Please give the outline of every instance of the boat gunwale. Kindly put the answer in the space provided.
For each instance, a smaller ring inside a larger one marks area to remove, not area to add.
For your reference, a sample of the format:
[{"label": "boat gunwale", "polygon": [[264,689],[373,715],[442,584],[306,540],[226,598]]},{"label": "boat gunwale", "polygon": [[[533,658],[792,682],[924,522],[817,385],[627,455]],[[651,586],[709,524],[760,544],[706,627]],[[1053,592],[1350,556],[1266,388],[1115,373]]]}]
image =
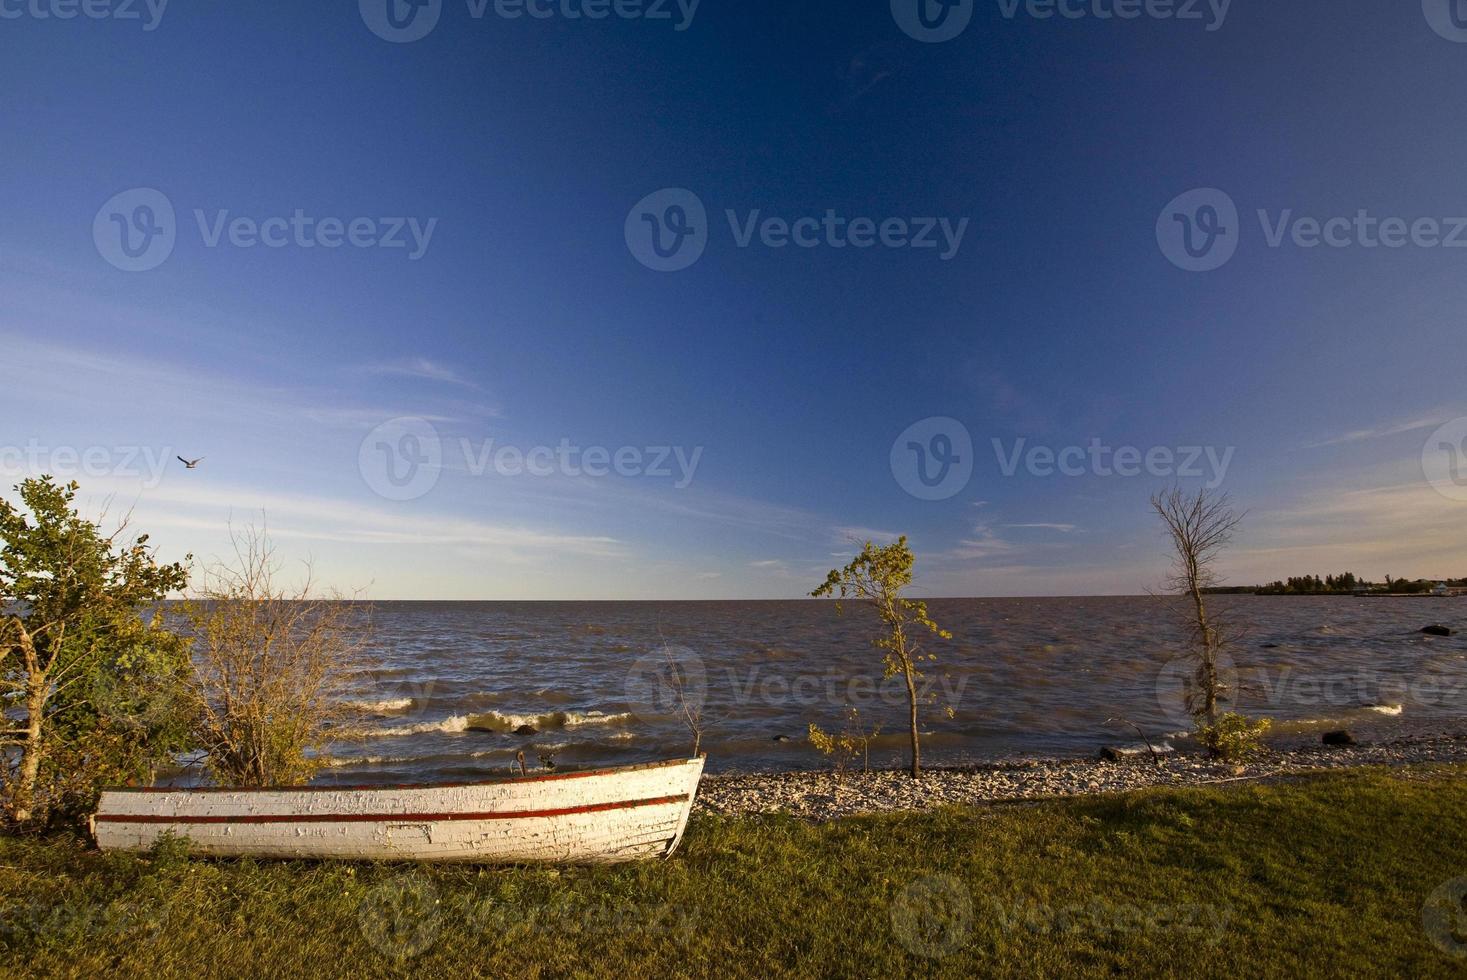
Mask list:
[{"label": "boat gunwale", "polygon": [[391,813],[221,814],[96,814],[96,823],[183,825],[342,823],[379,823],[400,824],[472,822],[484,822],[495,820],[555,818],[655,806],[691,806],[693,794],[676,794],[653,798],[591,803],[541,810],[477,811],[445,811],[433,813]]},{"label": "boat gunwale", "polygon": [[107,793],[179,793],[196,794],[217,793],[251,793],[404,791],[421,790],[452,789],[533,783],[644,771],[703,762],[706,756],[701,755],[695,758],[680,759],[576,771],[547,773],[532,775],[492,777],[480,780],[431,783],[331,785],[248,787],[105,787],[100,791]]}]

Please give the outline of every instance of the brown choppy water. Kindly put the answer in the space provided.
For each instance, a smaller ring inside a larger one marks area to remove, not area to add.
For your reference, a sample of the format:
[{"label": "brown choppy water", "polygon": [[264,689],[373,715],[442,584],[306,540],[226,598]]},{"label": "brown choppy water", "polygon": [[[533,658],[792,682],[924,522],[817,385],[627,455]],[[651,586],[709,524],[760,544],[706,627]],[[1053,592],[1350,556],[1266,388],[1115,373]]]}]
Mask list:
[{"label": "brown choppy water", "polygon": [[[376,714],[364,733],[335,747],[336,762],[321,780],[362,783],[470,778],[505,771],[521,749],[533,768],[544,754],[560,765],[631,763],[685,752],[691,743],[676,716],[665,649],[682,665],[689,699],[703,705],[710,769],[799,768],[825,764],[805,743],[809,723],[839,729],[847,705],[856,705],[869,725],[882,724],[872,762],[895,762],[903,753],[906,693],[899,679],[885,679],[869,640],[876,626],[869,611],[850,605],[840,617],[830,603],[811,601],[720,602],[388,602],[374,606],[376,670],[363,680],[362,698]],[[1127,718],[1159,742],[1187,726],[1181,707],[1175,612],[1168,600],[1145,597],[932,600],[931,613],[954,637],[927,644],[938,660],[926,668],[925,756],[934,765],[1013,757],[1091,755],[1102,744],[1135,744],[1135,732],[1109,720]],[[1232,651],[1243,711],[1275,717],[1279,739],[1316,739],[1325,728],[1347,726],[1368,737],[1460,728],[1467,711],[1467,634],[1438,639],[1419,634],[1420,626],[1438,621],[1467,632],[1467,599],[1228,597],[1213,600],[1247,631]],[[534,735],[514,734],[522,724],[537,729]]]}]

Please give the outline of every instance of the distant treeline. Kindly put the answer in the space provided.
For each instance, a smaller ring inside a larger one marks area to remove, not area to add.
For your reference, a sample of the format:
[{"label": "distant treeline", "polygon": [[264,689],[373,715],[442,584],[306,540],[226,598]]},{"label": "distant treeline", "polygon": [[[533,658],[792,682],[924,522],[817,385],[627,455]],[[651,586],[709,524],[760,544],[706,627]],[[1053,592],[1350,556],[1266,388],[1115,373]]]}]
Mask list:
[{"label": "distant treeline", "polygon": [[1206,591],[1213,594],[1302,595],[1375,593],[1405,595],[1429,593],[1443,580],[1451,588],[1467,588],[1467,578],[1453,579],[1397,579],[1387,575],[1382,583],[1366,580],[1349,571],[1338,575],[1304,575],[1276,581],[1262,586],[1240,586],[1211,588]]}]

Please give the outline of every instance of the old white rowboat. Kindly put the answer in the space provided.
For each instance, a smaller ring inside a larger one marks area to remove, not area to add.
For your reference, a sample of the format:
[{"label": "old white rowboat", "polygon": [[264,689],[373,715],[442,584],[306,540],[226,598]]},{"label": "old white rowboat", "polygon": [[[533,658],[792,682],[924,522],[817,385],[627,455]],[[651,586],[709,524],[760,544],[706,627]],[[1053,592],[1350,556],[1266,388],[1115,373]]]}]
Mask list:
[{"label": "old white rowboat", "polygon": [[190,853],[208,856],[250,856],[276,858],[604,864],[670,856],[683,836],[705,760],[697,758],[597,770],[529,775],[465,784],[370,787],[309,787],[251,790],[213,789],[104,790],[91,827],[103,850],[144,850],[167,831],[189,840]]}]

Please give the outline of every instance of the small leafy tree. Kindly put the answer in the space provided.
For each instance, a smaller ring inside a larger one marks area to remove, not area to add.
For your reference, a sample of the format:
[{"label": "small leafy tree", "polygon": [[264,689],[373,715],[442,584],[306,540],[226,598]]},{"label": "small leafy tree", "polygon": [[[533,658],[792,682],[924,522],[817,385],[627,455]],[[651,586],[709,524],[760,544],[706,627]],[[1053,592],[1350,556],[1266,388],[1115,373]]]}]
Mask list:
[{"label": "small leafy tree", "polygon": [[187,645],[166,628],[157,607],[147,619],[144,612],[187,582],[182,564],[159,564],[145,534],[129,540],[126,519],[108,534],[75,511],[76,482],[62,485],[43,475],[18,484],[19,505],[0,499],[0,708],[0,791],[8,820],[16,825],[39,824],[57,815],[89,808],[100,784],[148,779],[156,767],[187,747],[187,711],[181,692],[188,665]]},{"label": "small leafy tree", "polygon": [[[846,567],[830,571],[825,583],[810,594],[815,597],[839,596],[842,600],[852,598],[871,607],[878,615],[884,631],[871,642],[883,653],[885,676],[903,675],[908,693],[911,766],[910,771],[913,778],[921,777],[917,679],[922,676],[918,666],[924,660],[935,661],[935,655],[926,653],[919,643],[921,634],[931,633],[948,640],[952,635],[930,620],[925,602],[903,598],[902,592],[910,583],[915,559],[904,535],[897,542],[877,548],[868,540],[862,550]],[[837,602],[837,612],[843,612],[841,604]]]},{"label": "small leafy tree", "polygon": [[1206,592],[1220,583],[1213,565],[1241,523],[1241,516],[1233,510],[1229,497],[1204,488],[1191,495],[1175,487],[1151,498],[1152,507],[1164,523],[1173,548],[1173,572],[1168,585],[1185,602],[1183,621],[1196,666],[1187,697],[1187,709],[1193,716],[1199,740],[1212,756],[1236,758],[1250,751],[1246,743],[1256,744],[1268,725],[1252,723],[1239,713],[1228,713],[1225,725],[1219,714],[1219,703],[1230,698],[1231,693],[1219,673],[1219,660],[1230,641],[1232,629],[1225,617],[1207,607]]},{"label": "small leafy tree", "polygon": [[358,718],[350,697],[358,691],[356,678],[366,665],[367,611],[357,604],[315,594],[309,576],[296,588],[276,584],[277,566],[267,534],[251,529],[234,536],[235,562],[213,565],[183,611],[194,635],[194,667],[189,686],[195,721],[194,733],[212,778],[221,785],[251,787],[302,784],[326,762],[326,746],[344,723]]},{"label": "small leafy tree", "polygon": [[827,733],[813,722],[808,725],[808,740],[815,749],[833,760],[838,781],[843,782],[846,771],[858,757],[862,760],[863,772],[869,772],[869,754],[870,744],[880,732],[880,725],[868,730],[863,722],[858,708],[851,706],[847,709],[844,723],[840,732],[834,735]]}]

